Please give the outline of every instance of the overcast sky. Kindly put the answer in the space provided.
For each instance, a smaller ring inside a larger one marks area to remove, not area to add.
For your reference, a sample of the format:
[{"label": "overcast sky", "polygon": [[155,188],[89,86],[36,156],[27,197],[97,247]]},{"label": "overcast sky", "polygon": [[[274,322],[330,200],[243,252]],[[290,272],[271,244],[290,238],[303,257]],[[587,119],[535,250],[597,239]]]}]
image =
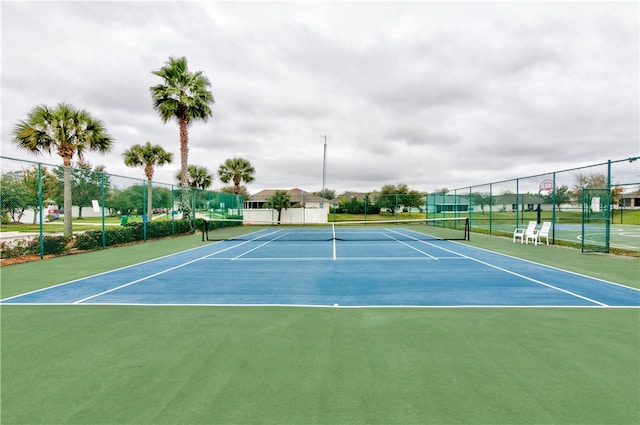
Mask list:
[{"label": "overcast sky", "polygon": [[[111,154],[86,156],[93,165],[106,165],[108,172],[144,179],[143,169],[124,167],[122,153],[131,146],[149,141],[174,153],[174,163],[157,169],[154,180],[172,183],[179,166],[179,139],[176,121],[163,123],[152,107],[149,87],[162,81],[151,72],[163,66],[170,56],[186,56],[191,71],[202,71],[210,80],[215,102],[210,120],[191,124],[189,135],[189,163],[207,167],[212,175],[227,158],[243,157],[256,167],[255,182],[247,186],[251,190],[299,187],[312,192],[322,190],[324,134],[327,138],[326,187],[336,190],[372,191],[386,184],[404,183],[413,189],[431,191],[496,181],[635,156],[640,152],[639,2],[215,2],[12,2],[2,1],[1,146],[2,155],[34,160],[33,155],[15,149],[11,129],[38,104],[55,105],[64,100],[102,120],[115,141]],[[43,162],[62,164],[59,156],[41,156]],[[216,175],[213,188],[222,186]]]}]

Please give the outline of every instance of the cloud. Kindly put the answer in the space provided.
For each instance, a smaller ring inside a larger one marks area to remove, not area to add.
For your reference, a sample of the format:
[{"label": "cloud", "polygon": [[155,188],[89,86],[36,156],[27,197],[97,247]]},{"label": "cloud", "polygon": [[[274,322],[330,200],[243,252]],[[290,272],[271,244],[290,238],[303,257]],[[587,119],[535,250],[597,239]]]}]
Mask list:
[{"label": "cloud", "polygon": [[[192,71],[201,71],[210,79],[215,100],[211,119],[190,126],[190,161],[214,172],[225,159],[239,156],[250,160],[256,168],[256,179],[249,189],[300,187],[310,191],[322,189],[323,135],[328,135],[327,184],[331,189],[369,191],[400,182],[421,190],[477,184],[636,155],[639,150],[639,39],[638,4],[622,2],[463,2],[53,2],[2,2],[2,155],[25,158],[11,143],[11,128],[36,105],[67,101],[101,118],[116,141],[113,152],[107,156],[87,155],[93,163],[105,163],[109,172],[142,177],[142,171],[125,167],[120,154],[134,144],[150,141],[178,154],[178,132],[176,122],[163,123],[152,108],[149,87],[160,81],[151,71],[161,68],[170,56],[187,56]],[[173,182],[178,161],[155,172],[157,180]],[[56,157],[42,159],[57,164]]]}]

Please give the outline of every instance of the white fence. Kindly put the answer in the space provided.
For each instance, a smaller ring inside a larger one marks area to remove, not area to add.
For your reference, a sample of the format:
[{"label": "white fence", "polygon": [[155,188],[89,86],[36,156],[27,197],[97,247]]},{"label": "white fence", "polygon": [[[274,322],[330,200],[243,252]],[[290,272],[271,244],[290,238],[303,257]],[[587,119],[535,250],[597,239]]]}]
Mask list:
[{"label": "white fence", "polygon": [[[292,208],[290,209],[282,209],[280,223],[285,224],[328,223],[328,210],[317,208]],[[278,211],[273,209],[243,209],[243,220],[244,224],[261,224],[270,223],[277,224],[278,220]]]}]

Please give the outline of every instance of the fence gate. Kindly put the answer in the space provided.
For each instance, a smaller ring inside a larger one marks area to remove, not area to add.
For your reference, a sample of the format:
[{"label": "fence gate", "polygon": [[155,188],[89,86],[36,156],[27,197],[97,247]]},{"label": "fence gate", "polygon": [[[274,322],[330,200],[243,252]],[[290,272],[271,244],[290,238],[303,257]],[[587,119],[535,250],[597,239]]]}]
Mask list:
[{"label": "fence gate", "polygon": [[608,189],[588,188],[583,188],[582,193],[582,231],[581,236],[582,248],[582,252],[600,252],[609,253],[610,245],[610,224],[611,220],[610,209],[610,193]]}]

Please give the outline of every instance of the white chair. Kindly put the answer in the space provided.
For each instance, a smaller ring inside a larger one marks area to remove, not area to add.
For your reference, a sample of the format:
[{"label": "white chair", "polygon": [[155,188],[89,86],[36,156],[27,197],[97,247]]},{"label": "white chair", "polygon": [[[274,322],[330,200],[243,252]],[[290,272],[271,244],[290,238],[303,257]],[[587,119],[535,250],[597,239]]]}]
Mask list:
[{"label": "white chair", "polygon": [[535,227],[531,230],[527,229],[527,231],[525,231],[525,242],[527,245],[530,240],[537,246],[538,240],[538,233],[539,231]]},{"label": "white chair", "polygon": [[546,245],[549,245],[549,235],[551,227],[552,222],[543,222],[541,229],[537,232],[536,239],[536,245],[538,244],[537,243],[541,243],[540,238],[542,237],[546,238]]},{"label": "white chair", "polygon": [[520,238],[522,244],[523,242],[524,244],[526,238],[528,244],[528,239],[529,235],[534,234],[536,225],[537,225],[536,221],[530,221],[527,228],[525,229],[520,229],[516,228],[513,235],[513,242],[515,243],[517,238]]}]

